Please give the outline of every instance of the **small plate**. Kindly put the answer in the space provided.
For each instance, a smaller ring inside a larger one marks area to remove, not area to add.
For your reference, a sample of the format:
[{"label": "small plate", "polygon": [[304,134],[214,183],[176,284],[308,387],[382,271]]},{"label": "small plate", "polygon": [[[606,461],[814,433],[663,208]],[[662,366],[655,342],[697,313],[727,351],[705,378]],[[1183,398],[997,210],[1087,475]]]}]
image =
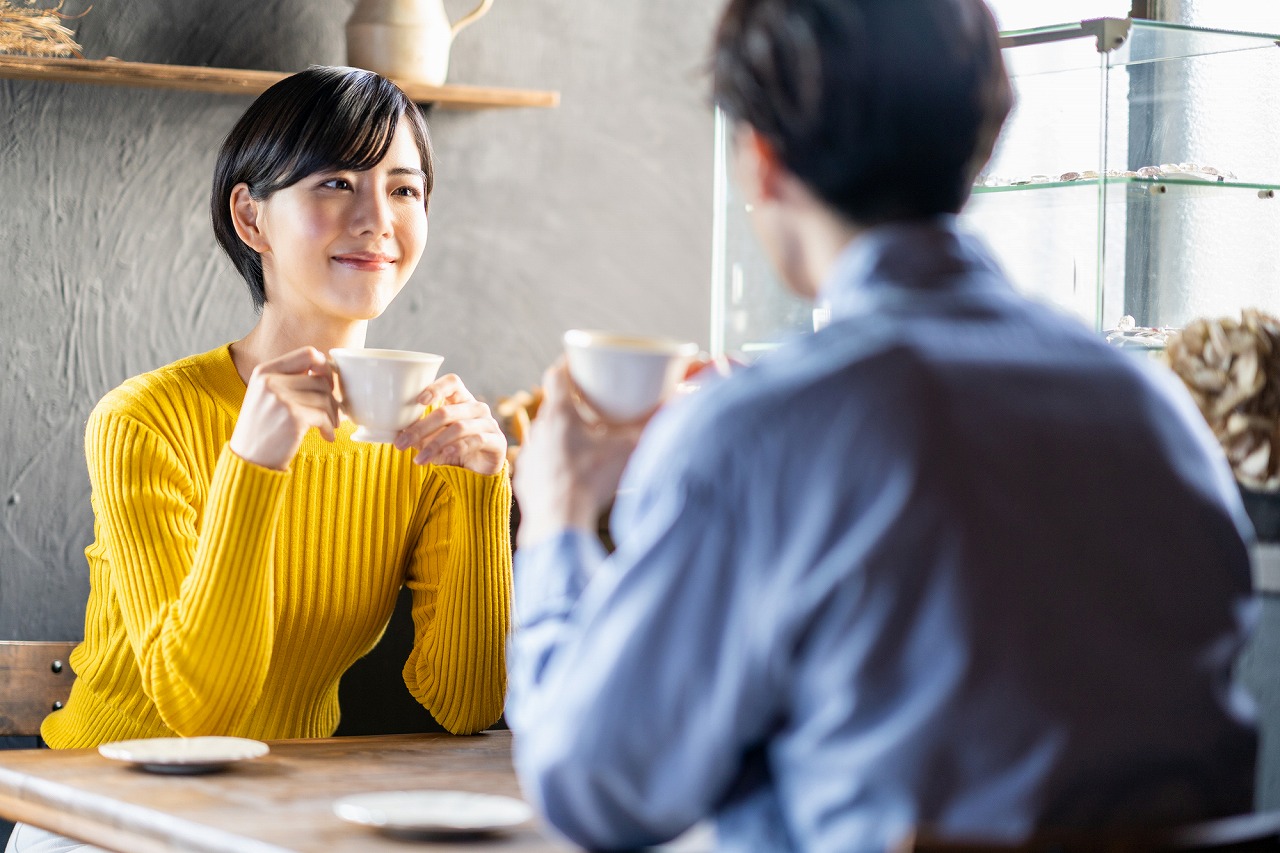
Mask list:
[{"label": "small plate", "polygon": [[531,807],[523,801],[509,797],[454,791],[421,790],[376,792],[343,797],[333,804],[333,813],[346,821],[375,828],[390,835],[416,837],[446,837],[487,835],[511,829],[531,819],[534,815]]},{"label": "small plate", "polygon": [[260,757],[270,752],[267,744],[255,740],[233,737],[202,736],[186,738],[177,737],[130,740],[103,744],[98,747],[99,753],[109,759],[131,763],[146,771],[169,774],[193,774],[213,772],[222,769],[231,763]]}]

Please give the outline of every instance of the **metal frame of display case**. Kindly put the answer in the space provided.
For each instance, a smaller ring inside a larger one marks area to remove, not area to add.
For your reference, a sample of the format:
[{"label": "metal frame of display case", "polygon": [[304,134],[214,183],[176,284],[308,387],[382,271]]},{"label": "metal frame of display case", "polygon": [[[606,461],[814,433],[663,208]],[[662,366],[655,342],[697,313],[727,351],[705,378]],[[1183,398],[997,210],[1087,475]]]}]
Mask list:
[{"label": "metal frame of display case", "polygon": [[1001,48],[1050,43],[1086,37],[1095,37],[1098,52],[1103,53],[1119,48],[1128,38],[1132,25],[1132,18],[1119,19],[1115,18],[1100,18],[1053,26],[1001,34],[1000,41]]}]

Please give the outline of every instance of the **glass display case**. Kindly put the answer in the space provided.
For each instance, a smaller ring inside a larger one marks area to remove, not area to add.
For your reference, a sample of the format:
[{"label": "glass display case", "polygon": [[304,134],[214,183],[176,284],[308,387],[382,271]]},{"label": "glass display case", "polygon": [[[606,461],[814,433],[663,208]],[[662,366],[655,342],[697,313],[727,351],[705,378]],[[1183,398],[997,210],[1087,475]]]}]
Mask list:
[{"label": "glass display case", "polygon": [[[1119,343],[1158,348],[1164,332],[1196,317],[1234,314],[1247,305],[1280,314],[1280,77],[1278,36],[1210,30],[1142,20],[1101,19],[1001,34],[1005,58],[1017,99],[992,159],[977,182],[961,223],[984,238],[1020,290],[1073,314]],[[728,179],[728,130],[724,117],[717,114],[715,212],[711,342],[714,353],[750,358],[790,335],[814,328],[813,307],[783,293],[750,232],[743,202]]]}]

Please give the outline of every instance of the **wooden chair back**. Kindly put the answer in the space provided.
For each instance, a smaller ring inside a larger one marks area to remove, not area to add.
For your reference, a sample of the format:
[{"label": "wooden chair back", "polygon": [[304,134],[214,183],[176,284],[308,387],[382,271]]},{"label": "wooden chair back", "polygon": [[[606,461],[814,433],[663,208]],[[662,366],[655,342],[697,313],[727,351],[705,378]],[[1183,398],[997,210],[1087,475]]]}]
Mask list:
[{"label": "wooden chair back", "polygon": [[0,736],[33,736],[38,734],[41,723],[46,715],[62,706],[68,698],[74,677],[67,658],[79,642],[0,641]]},{"label": "wooden chair back", "polygon": [[1129,831],[1045,831],[1020,842],[999,842],[935,836],[924,830],[918,831],[894,849],[893,853],[1176,853],[1254,853],[1258,851],[1280,851],[1280,811],[1241,815],[1189,824],[1162,830]]}]

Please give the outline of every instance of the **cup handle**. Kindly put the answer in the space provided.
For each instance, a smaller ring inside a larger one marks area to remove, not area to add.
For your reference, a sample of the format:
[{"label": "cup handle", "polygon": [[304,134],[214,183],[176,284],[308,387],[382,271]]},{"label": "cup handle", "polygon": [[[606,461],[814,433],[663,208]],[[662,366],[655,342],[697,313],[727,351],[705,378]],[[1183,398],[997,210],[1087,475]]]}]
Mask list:
[{"label": "cup handle", "polygon": [[451,28],[451,38],[456,37],[461,30],[478,20],[489,11],[494,0],[483,0],[480,4],[469,13],[457,21]]}]

